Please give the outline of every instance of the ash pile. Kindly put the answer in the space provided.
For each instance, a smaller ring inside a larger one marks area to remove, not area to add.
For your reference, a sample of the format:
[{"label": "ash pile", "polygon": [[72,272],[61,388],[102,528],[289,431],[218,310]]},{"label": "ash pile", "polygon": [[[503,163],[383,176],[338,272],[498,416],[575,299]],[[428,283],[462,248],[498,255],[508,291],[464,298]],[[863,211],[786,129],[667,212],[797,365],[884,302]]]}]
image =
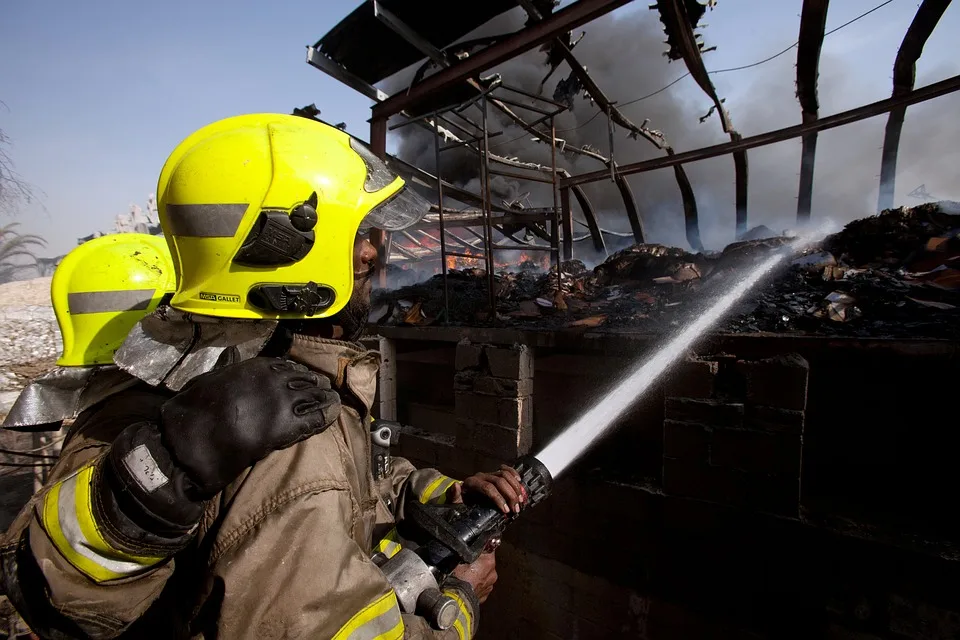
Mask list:
[{"label": "ash pile", "polygon": [[[960,203],[942,202],[891,210],[849,223],[843,230],[805,249],[741,301],[718,329],[723,332],[763,332],[862,337],[960,339]],[[475,326],[492,325],[534,329],[597,327],[655,333],[666,332],[686,322],[771,254],[793,241],[781,236],[735,242],[719,252],[694,254],[675,248],[652,244],[635,245],[612,255],[592,271],[576,260],[560,264],[559,279],[555,267],[546,273],[532,267],[495,275],[496,316],[492,318],[483,270],[452,270],[448,271],[449,317],[445,317],[442,276],[394,290],[375,292],[371,322],[378,325],[413,326],[440,323]]]}]

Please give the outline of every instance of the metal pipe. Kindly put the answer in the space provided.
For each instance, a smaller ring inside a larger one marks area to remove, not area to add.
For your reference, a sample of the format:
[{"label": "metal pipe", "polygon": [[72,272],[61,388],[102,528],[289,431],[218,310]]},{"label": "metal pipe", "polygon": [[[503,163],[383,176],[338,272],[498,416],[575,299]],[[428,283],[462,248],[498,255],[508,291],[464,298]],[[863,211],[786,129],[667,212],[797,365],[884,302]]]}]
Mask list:
[{"label": "metal pipe", "polygon": [[616,172],[614,150],[614,126],[611,114],[612,104],[607,106],[606,110],[608,129],[608,142],[609,146],[608,163],[611,181],[616,183]]},{"label": "metal pipe", "polygon": [[556,147],[556,136],[555,117],[550,117],[551,146],[551,177],[552,181],[551,188],[553,203],[553,220],[551,236],[551,243],[555,253],[555,259],[557,274],[557,286],[558,296],[562,295],[561,285],[562,283],[561,275],[560,232],[560,223],[561,219],[560,215],[558,197],[558,181]]},{"label": "metal pipe", "polygon": [[[387,272],[386,267],[389,260],[389,252],[387,248],[387,232],[373,226],[369,233],[369,241],[377,251],[378,258],[377,263],[380,267],[377,276],[377,283],[380,288],[387,288]],[[370,122],[370,146],[373,153],[382,159],[386,159],[387,120],[374,118]]]},{"label": "metal pipe", "polygon": [[554,181],[550,178],[539,176],[528,176],[517,173],[495,169],[491,169],[490,174],[521,180],[527,180],[546,184],[550,184]]},{"label": "metal pipe", "polygon": [[487,268],[488,295],[490,307],[490,317],[492,321],[496,322],[496,300],[493,251],[493,242],[491,218],[491,212],[489,206],[491,197],[489,165],[488,128],[487,118],[488,114],[487,103],[487,95],[481,95],[482,111],[483,153],[481,161],[483,186],[484,212],[484,231],[485,253]]},{"label": "metal pipe", "polygon": [[[572,242],[573,234],[572,221],[573,221],[570,203],[570,188],[560,187],[560,204],[563,229],[563,260],[572,260],[573,246]],[[584,226],[587,226],[584,222]]]},{"label": "metal pipe", "polygon": [[499,96],[492,96],[498,101],[505,104],[516,107],[530,110],[543,116],[548,116],[552,113],[547,110],[531,105],[514,100],[511,100],[498,95]]},{"label": "metal pipe", "polygon": [[[629,164],[618,167],[619,175],[630,175],[725,155],[734,151],[747,150],[796,138],[812,132],[827,130],[880,115],[902,106],[907,106],[931,100],[960,90],[960,74],[896,97],[889,98],[823,118],[815,122],[788,127],[729,142],[659,158]],[[561,188],[586,184],[607,178],[609,172],[601,170],[561,179]]]},{"label": "metal pipe", "polygon": [[439,134],[434,134],[435,159],[437,179],[438,217],[440,234],[441,267],[443,286],[444,322],[450,323],[449,308],[448,278],[447,269],[447,251],[445,237],[444,217],[443,206],[444,201],[443,196],[443,184],[441,172],[441,166]]}]

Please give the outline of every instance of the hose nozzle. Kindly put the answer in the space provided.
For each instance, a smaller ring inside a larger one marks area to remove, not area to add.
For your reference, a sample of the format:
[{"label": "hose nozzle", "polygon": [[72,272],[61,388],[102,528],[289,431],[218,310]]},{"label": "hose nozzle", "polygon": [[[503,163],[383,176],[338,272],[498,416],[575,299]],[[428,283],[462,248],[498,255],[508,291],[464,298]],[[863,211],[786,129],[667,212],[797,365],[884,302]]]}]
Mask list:
[{"label": "hose nozzle", "polygon": [[527,507],[535,506],[549,496],[552,483],[552,477],[549,471],[538,459],[531,455],[520,457],[514,464],[514,469],[521,475],[521,481],[526,489],[528,498]]}]

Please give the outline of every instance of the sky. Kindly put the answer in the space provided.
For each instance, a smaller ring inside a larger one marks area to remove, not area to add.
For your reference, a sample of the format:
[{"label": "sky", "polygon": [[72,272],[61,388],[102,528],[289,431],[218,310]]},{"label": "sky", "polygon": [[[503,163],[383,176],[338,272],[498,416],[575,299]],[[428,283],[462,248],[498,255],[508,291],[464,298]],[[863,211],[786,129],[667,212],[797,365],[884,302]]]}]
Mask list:
[{"label": "sky", "polygon": [[[78,237],[112,229],[114,218],[135,203],[145,206],[167,154],[190,132],[221,117],[259,111],[288,112],[314,102],[327,122],[346,122],[348,132],[367,138],[370,101],[305,63],[306,48],[358,5],[357,0],[279,0],[269,3],[246,0],[168,0],[158,3],[103,0],[87,3],[58,0],[5,0],[0,36],[0,127],[13,141],[9,151],[19,173],[41,193],[40,201],[23,207],[16,219],[24,231],[42,234],[48,241],[47,254],[56,256],[74,247]],[[900,41],[919,4],[914,0],[896,0],[825,40],[821,78],[830,74],[832,61],[842,60],[848,88],[822,96],[821,116],[890,96],[892,64]],[[708,70],[743,65],[768,57],[796,41],[801,0],[722,0],[705,18],[704,39],[719,48],[705,56]],[[795,51],[772,64],[714,76],[714,82],[743,134],[757,133],[748,122],[737,122],[737,104],[762,102],[771,67],[782,70],[781,88],[789,85]],[[947,12],[928,44],[918,65],[918,86],[960,73],[955,51],[955,34],[960,33],[960,8],[953,6]],[[875,6],[883,0],[833,0],[827,26],[828,30]],[[705,97],[689,78],[669,90],[705,105]],[[673,65],[677,77],[685,71],[681,63],[659,58],[623,64]],[[618,16],[647,10],[648,2],[635,2],[617,11]],[[612,95],[623,102],[661,87],[637,86],[631,95]],[[800,107],[781,124],[794,124]]]}]

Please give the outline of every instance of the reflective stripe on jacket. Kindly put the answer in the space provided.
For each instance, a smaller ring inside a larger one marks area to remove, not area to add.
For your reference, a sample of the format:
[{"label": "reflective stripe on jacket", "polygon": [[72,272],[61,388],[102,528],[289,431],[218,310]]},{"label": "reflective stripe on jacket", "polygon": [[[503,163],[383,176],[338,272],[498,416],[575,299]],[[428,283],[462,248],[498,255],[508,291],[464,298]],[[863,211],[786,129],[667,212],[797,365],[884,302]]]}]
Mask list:
[{"label": "reflective stripe on jacket", "polygon": [[[376,388],[378,355],[349,344],[296,336],[290,357],[329,377],[342,395],[348,394],[359,402],[345,402],[339,421],[322,433],[267,457],[250,468],[210,503],[193,544],[172,558],[119,552],[86,515],[92,466],[122,429],[142,420],[156,420],[160,406],[169,394],[144,388],[123,392],[79,416],[48,485],[22,512],[3,539],[5,570],[19,542],[47,586],[40,592],[7,580],[7,588],[20,589],[52,630],[73,626],[92,638],[138,637],[305,638],[367,639],[432,638],[447,640],[470,638],[476,632],[478,612],[470,604],[472,595],[453,591],[462,606],[457,626],[444,632],[433,631],[424,619],[400,613],[394,592],[371,559],[375,542],[392,529],[407,500],[443,500],[454,481],[433,470],[415,470],[406,459],[395,458],[390,475],[377,483],[370,473],[370,433],[360,409],[369,410]],[[20,574],[29,570],[29,561],[16,563]],[[175,632],[162,625],[180,625]]]}]

